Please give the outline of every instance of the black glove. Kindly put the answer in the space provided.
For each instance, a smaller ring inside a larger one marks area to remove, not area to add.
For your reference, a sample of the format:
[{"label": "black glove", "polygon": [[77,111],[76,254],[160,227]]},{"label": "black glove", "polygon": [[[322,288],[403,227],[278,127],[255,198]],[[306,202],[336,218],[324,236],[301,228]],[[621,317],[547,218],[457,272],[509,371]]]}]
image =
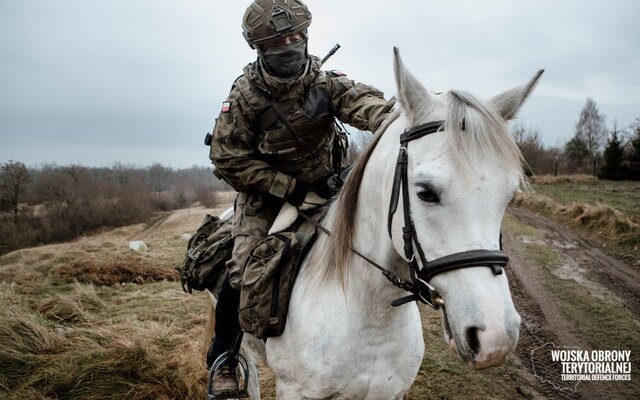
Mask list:
[{"label": "black glove", "polygon": [[319,196],[325,199],[330,199],[338,193],[339,189],[342,185],[342,181],[338,182],[340,176],[332,175],[327,178],[320,180],[316,186],[312,190],[316,192]]},{"label": "black glove", "polygon": [[287,200],[290,204],[296,207],[300,206],[303,202],[309,190],[307,186],[297,180],[295,186]]},{"label": "black glove", "polygon": [[319,194],[323,197],[328,199],[338,194],[342,187],[348,175],[353,167],[353,164],[351,164],[341,170],[340,174],[333,175],[326,179],[325,184],[325,192]]}]

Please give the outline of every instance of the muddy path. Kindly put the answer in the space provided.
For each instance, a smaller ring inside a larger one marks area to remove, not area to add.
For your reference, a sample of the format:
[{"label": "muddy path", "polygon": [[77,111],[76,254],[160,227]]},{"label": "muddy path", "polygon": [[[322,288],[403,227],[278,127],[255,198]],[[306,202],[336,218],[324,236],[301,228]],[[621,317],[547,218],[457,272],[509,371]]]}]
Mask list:
[{"label": "muddy path", "polygon": [[572,261],[571,265],[566,269],[569,275],[572,269],[584,277],[586,286],[593,282],[592,286],[596,294],[603,286],[606,291],[616,297],[620,304],[627,308],[637,316],[640,316],[640,269],[636,268],[608,255],[604,251],[567,228],[537,214],[520,208],[511,208],[510,213],[520,220],[536,228],[545,232],[545,242],[564,254],[565,258]]},{"label": "muddy path", "polygon": [[640,316],[640,269],[636,268],[610,256],[600,249],[574,233],[568,229],[532,212],[517,208],[512,208],[510,213],[520,220],[545,232],[545,240],[548,244],[561,251],[561,252],[576,263],[570,267],[581,272],[589,280],[605,287],[608,292],[614,295],[620,300],[622,305],[626,307],[636,315]]},{"label": "muddy path", "polygon": [[553,271],[555,278],[572,282],[586,289],[591,296],[599,301],[605,301],[617,307],[626,307],[636,318],[640,313],[640,272],[631,266],[609,256],[601,250],[568,229],[537,214],[521,209],[511,208],[510,212],[521,224],[535,228],[536,236],[531,237],[516,230],[504,230],[504,247],[511,260],[507,272],[515,305],[522,317],[521,333],[516,355],[522,365],[534,378],[531,383],[531,393],[520,393],[528,398],[569,399],[614,399],[637,398],[634,388],[628,385],[608,385],[601,382],[564,382],[560,380],[560,363],[551,361],[549,348],[555,346],[575,347],[585,350],[594,349],[579,335],[575,322],[563,315],[562,305],[545,284],[549,277],[525,250],[529,241],[550,249],[563,261],[563,265]]}]

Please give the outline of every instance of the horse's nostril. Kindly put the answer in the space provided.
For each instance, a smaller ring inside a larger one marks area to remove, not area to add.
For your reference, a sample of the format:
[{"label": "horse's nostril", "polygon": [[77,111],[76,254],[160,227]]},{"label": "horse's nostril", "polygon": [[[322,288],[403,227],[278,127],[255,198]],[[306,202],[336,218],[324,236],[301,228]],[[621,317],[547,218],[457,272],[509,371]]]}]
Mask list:
[{"label": "horse's nostril", "polygon": [[467,329],[466,336],[467,342],[470,349],[474,354],[478,354],[480,351],[480,344],[478,336],[478,328],[476,327],[471,327]]}]

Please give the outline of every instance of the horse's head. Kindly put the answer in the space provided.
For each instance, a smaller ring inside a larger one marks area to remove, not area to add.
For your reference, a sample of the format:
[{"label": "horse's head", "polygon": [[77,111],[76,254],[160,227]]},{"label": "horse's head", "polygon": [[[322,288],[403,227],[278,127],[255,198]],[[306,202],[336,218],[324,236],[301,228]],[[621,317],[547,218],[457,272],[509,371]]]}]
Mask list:
[{"label": "horse's head", "polygon": [[[441,94],[430,94],[404,66],[396,48],[395,57],[395,70],[399,99],[407,130],[434,121],[444,121],[438,132],[417,138],[407,145],[407,180],[410,215],[415,230],[414,249],[420,268],[424,268],[425,260],[420,260],[420,246],[427,261],[475,250],[488,254],[500,249],[501,223],[508,203],[523,182],[521,153],[509,133],[506,121],[513,117],[533,88],[543,71],[538,72],[528,83],[484,102],[465,92],[451,91]],[[444,301],[443,312],[446,340],[454,351],[473,368],[481,369],[502,364],[516,345],[519,333],[520,317],[513,306],[506,275],[498,267],[490,268],[481,263],[439,272],[429,282]],[[406,254],[402,231],[405,225],[402,199],[390,225],[393,246],[400,256]]]}]

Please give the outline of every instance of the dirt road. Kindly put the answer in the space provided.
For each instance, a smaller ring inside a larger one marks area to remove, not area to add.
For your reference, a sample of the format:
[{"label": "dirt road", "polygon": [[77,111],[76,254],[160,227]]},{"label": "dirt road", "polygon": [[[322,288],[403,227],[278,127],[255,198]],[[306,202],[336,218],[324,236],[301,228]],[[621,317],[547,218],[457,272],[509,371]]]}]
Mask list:
[{"label": "dirt road", "polygon": [[[623,399],[640,397],[640,390],[635,373],[638,367],[638,334],[640,307],[640,270],[609,256],[601,249],[562,226],[532,212],[514,208],[504,230],[504,246],[511,259],[508,271],[514,302],[523,319],[519,344],[516,354],[523,366],[533,377],[530,388],[524,388],[522,395],[531,398],[570,399]],[[563,346],[587,350],[631,350],[632,382],[568,382],[560,380],[561,364],[551,360],[550,349]]]}]

